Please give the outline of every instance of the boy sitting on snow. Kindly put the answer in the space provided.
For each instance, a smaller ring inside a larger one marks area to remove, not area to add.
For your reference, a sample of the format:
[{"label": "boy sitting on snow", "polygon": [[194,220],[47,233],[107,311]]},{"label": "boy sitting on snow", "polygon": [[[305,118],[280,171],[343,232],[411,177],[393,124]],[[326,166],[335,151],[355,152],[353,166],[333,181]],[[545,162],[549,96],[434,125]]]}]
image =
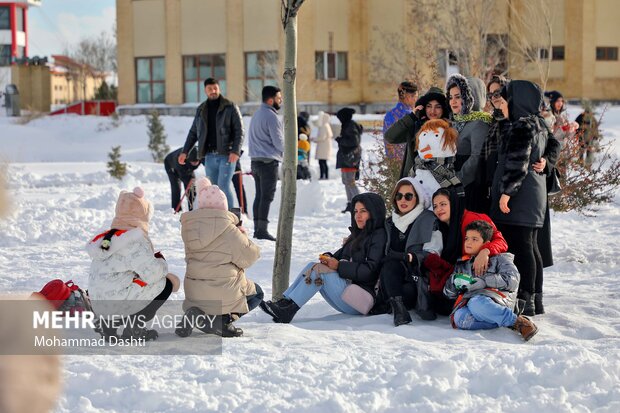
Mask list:
[{"label": "boy sitting on snow", "polygon": [[514,329],[527,341],[537,333],[538,329],[534,323],[525,316],[517,316],[513,311],[520,278],[519,272],[513,262],[513,254],[505,253],[489,257],[488,269],[481,277],[475,277],[472,267],[476,255],[484,244],[491,240],[493,229],[490,224],[484,221],[478,220],[471,223],[465,228],[464,249],[465,255],[457,261],[453,272],[444,287],[444,294],[451,299],[457,298],[451,317],[452,327],[459,329],[473,330],[482,329],[490,329],[502,326]]}]

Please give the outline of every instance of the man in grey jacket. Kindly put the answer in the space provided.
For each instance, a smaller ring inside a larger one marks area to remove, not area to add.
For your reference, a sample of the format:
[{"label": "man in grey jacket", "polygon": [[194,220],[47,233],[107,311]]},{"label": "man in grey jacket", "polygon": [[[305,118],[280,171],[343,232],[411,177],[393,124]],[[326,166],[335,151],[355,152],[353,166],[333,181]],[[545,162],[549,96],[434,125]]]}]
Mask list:
[{"label": "man in grey jacket", "polygon": [[262,104],[252,117],[248,133],[248,140],[249,154],[251,158],[251,168],[255,183],[256,192],[253,207],[253,213],[255,229],[254,238],[275,241],[275,238],[267,231],[269,209],[275,193],[278,176],[278,167],[283,155],[283,130],[281,120],[276,116],[282,102],[282,97],[280,89],[274,86],[265,86],[262,91]]},{"label": "man in grey jacket", "polygon": [[208,77],[204,82],[205,92],[208,98],[197,109],[194,121],[186,139],[182,152],[178,158],[178,164],[184,165],[189,151],[198,140],[198,159],[204,158],[206,176],[223,191],[226,196],[229,207],[235,206],[231,186],[231,182],[237,161],[240,157],[244,134],[241,113],[236,105],[221,95],[218,80]]}]

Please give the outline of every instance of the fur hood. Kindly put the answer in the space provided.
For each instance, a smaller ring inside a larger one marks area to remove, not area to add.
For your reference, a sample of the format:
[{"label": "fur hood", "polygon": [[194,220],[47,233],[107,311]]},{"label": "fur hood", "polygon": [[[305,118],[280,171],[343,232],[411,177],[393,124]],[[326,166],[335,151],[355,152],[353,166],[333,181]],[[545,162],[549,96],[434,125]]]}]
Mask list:
[{"label": "fur hood", "polygon": [[471,88],[467,80],[463,75],[459,74],[454,74],[448,78],[446,85],[446,94],[449,105],[449,93],[450,89],[454,87],[458,87],[460,91],[462,99],[462,107],[460,115],[464,115],[468,114],[473,110],[475,101],[473,93]]}]

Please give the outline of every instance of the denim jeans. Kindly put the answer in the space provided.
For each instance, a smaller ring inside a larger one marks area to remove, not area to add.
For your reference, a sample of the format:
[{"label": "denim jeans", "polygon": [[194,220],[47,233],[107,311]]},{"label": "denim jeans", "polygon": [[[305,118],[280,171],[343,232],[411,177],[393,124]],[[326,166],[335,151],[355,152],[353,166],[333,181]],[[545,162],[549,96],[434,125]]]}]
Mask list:
[{"label": "denim jeans", "polygon": [[226,196],[229,209],[236,205],[231,186],[233,174],[234,174],[236,163],[232,163],[228,161],[228,155],[213,154],[211,153],[205,156],[205,170],[206,176],[210,179],[212,184],[218,186],[223,191]]},{"label": "denim jeans", "polygon": [[341,296],[347,285],[346,280],[340,277],[337,272],[325,273],[320,275],[323,281],[322,285],[318,286],[315,284],[316,274],[313,270],[311,277],[312,282],[309,284],[305,284],[304,273],[316,263],[311,262],[303,269],[294,281],[284,293],[284,297],[293,300],[300,308],[304,305],[319,291],[323,297],[333,308],[342,313],[354,315],[360,315],[360,313],[342,300]]},{"label": "denim jeans", "polygon": [[256,283],[255,284],[256,294],[250,295],[246,297],[249,311],[251,311],[258,306],[263,299],[264,297],[264,293],[261,287]]},{"label": "denim jeans", "polygon": [[466,306],[459,309],[455,312],[453,317],[455,325],[460,329],[470,330],[487,329],[491,329],[499,327],[509,327],[515,324],[517,316],[512,310],[505,306],[499,304],[489,297],[482,295],[475,295],[469,299]]},{"label": "denim jeans", "polygon": [[344,185],[347,198],[347,202],[351,202],[352,198],[360,193],[359,189],[356,184],[355,175],[356,177],[356,172],[341,172],[341,179]]}]

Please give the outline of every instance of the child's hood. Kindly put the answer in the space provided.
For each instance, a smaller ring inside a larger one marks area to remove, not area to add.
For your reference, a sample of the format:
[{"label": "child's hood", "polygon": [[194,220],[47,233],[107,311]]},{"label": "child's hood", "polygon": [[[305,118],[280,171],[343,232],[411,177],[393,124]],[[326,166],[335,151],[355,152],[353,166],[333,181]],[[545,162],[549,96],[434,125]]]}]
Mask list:
[{"label": "child's hood", "polygon": [[92,260],[102,260],[120,251],[126,250],[129,245],[144,239],[150,242],[146,234],[139,228],[135,228],[130,230],[117,230],[110,240],[109,249],[105,249],[101,248],[104,238],[108,231],[99,234],[87,243],[86,250]]},{"label": "child's hood", "polygon": [[238,230],[234,228],[239,222],[237,216],[231,212],[214,209],[198,209],[184,213],[181,217],[182,232],[183,234],[196,229],[199,233],[199,240],[203,248],[210,244],[225,232],[231,229]]}]

